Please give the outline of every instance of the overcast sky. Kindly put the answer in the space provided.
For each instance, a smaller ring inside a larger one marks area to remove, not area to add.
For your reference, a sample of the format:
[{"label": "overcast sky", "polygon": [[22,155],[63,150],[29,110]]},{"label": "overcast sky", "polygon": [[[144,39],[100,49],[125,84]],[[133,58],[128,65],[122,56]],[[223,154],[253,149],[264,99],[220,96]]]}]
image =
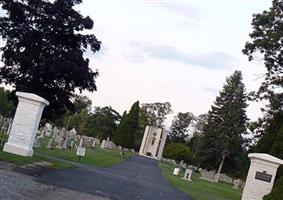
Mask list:
[{"label": "overcast sky", "polygon": [[[185,0],[181,1],[151,0],[83,0],[83,3],[76,8],[84,15],[90,16],[94,21],[94,27],[92,31],[102,43],[102,49],[96,54],[88,52],[84,55],[90,58],[92,70],[98,69],[100,74],[97,80],[98,91],[93,93],[84,93],[92,99],[94,106],[111,106],[122,114],[124,110],[129,110],[132,104],[138,100],[142,103],[164,102],[169,101],[174,112],[169,118],[170,119],[179,112],[191,112],[197,115],[207,113],[223,85],[227,76],[229,76],[236,70],[242,70],[247,92],[257,90],[262,80],[257,77],[265,72],[262,62],[248,62],[247,56],[243,55],[241,51],[249,38],[248,34],[252,31],[251,26],[252,15],[263,11],[271,6],[272,0]],[[262,102],[256,105],[253,101],[248,109],[248,115],[252,120],[260,116],[259,107],[263,106]]]},{"label": "overcast sky", "polygon": [[[93,69],[98,69],[101,75],[97,79],[98,92],[87,94],[92,100],[95,106],[105,106],[110,105],[120,113],[129,109],[133,102],[138,100],[142,103],[161,102],[169,101],[172,105],[174,113],[190,111],[196,115],[202,114],[207,112],[221,89],[226,78],[236,70],[242,70],[247,92],[258,89],[261,80],[256,77],[265,72],[262,62],[248,62],[247,58],[241,51],[248,39],[248,35],[251,31],[252,14],[261,12],[271,6],[271,0],[222,0],[152,1],[133,0],[129,1],[121,0],[83,0],[83,4],[78,7],[83,15],[89,15],[94,21],[95,26],[93,32],[102,42],[102,48],[100,52],[93,55],[87,52],[86,56],[91,57],[91,65]],[[256,105],[252,102],[247,114],[251,119],[255,119],[261,114],[258,108],[262,105]]]},{"label": "overcast sky", "polygon": [[[94,93],[85,93],[92,99],[94,106],[105,106],[110,105],[120,113],[129,109],[133,102],[138,100],[142,103],[161,102],[169,101],[172,105],[174,113],[190,111],[196,115],[206,113],[221,90],[227,76],[231,75],[236,70],[243,71],[244,81],[248,92],[257,89],[261,81],[257,76],[265,72],[262,62],[248,62],[247,57],[240,52],[248,39],[248,35],[251,31],[252,14],[261,12],[271,6],[271,0],[253,1],[228,0],[168,1],[147,1],[133,0],[129,1],[117,0],[113,1],[105,0],[83,0],[83,4],[78,7],[83,15],[88,15],[96,22],[93,32],[102,42],[102,50],[96,54],[87,53],[86,56],[91,57],[91,65],[93,69],[99,69],[100,75],[97,81],[98,91]],[[256,119],[260,114],[259,108],[263,104],[255,105],[254,101],[248,110],[248,116],[252,119]]]}]

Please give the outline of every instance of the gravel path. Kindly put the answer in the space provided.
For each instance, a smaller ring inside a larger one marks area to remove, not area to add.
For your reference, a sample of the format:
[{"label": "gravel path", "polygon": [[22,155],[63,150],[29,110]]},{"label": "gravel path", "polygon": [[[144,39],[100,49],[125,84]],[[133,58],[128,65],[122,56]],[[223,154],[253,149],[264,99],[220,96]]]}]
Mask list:
[{"label": "gravel path", "polygon": [[74,190],[66,189],[54,186],[44,184],[34,181],[33,177],[14,172],[7,170],[0,170],[0,200],[35,200],[33,199],[40,200],[66,200],[64,199],[71,200],[106,200],[106,198],[99,197],[91,194],[80,192]]},{"label": "gravel path", "polygon": [[103,169],[91,166],[75,163],[76,167],[64,170],[49,172],[38,178],[38,181],[45,183],[54,185],[96,195],[101,196],[115,200],[191,200],[187,195],[171,187],[163,177],[159,169],[157,161],[143,157],[134,156],[122,163],[109,168]]}]

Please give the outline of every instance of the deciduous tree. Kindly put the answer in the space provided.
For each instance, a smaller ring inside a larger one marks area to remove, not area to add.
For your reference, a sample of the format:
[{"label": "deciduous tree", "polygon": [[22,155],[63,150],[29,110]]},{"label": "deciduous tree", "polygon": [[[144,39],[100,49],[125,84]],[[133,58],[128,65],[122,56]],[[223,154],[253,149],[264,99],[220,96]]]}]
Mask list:
[{"label": "deciduous tree", "polygon": [[52,2],[44,0],[0,0],[3,9],[8,14],[0,18],[0,35],[4,41],[3,45],[0,49],[2,53],[2,61],[5,65],[0,68],[0,82],[14,86],[17,91],[28,92],[34,93],[47,99],[51,104],[45,109],[44,116],[50,119],[54,118],[66,111],[66,108],[73,109],[73,104],[70,99],[74,96],[75,89],[81,90],[96,91],[96,86],[95,79],[98,75],[98,71],[93,71],[89,66],[89,60],[82,55],[89,48],[93,53],[100,49],[100,43],[93,34],[83,34],[82,31],[93,29],[93,22],[91,18],[82,16],[79,12],[74,9],[75,5],[82,3],[82,0],[56,0]]}]

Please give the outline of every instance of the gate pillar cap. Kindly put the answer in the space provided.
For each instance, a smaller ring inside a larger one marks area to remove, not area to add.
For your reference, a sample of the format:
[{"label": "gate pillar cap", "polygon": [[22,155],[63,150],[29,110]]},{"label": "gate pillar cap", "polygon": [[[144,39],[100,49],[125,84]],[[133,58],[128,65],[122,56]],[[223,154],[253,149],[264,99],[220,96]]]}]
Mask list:
[{"label": "gate pillar cap", "polygon": [[254,158],[263,160],[267,161],[281,165],[283,165],[283,160],[280,159],[275,157],[268,154],[260,153],[251,153],[247,156],[250,158]]},{"label": "gate pillar cap", "polygon": [[26,99],[35,101],[45,104],[47,107],[49,104],[49,102],[45,99],[37,95],[32,93],[20,92],[16,92],[16,95],[19,97]]}]

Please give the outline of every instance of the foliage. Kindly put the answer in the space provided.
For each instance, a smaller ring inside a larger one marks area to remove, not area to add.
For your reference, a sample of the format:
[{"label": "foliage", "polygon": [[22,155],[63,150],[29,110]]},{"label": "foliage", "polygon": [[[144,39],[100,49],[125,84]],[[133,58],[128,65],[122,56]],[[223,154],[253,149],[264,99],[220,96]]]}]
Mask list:
[{"label": "foliage", "polygon": [[165,146],[163,156],[166,158],[173,159],[177,162],[181,162],[182,160],[186,163],[190,163],[190,165],[193,161],[192,157],[193,157],[192,153],[189,147],[183,144],[179,143],[171,143]]},{"label": "foliage", "polygon": [[263,13],[253,15],[252,25],[253,31],[250,35],[251,40],[246,43],[243,53],[247,55],[250,61],[255,60],[258,56],[262,56],[267,71],[265,75],[265,79],[258,91],[256,96],[262,99],[267,99],[271,100],[276,93],[280,96],[281,102],[280,104],[282,105],[282,94],[280,94],[282,90],[277,87],[282,88],[283,84],[283,79],[282,75],[283,67],[283,62],[282,41],[283,33],[282,29],[283,23],[283,9],[281,0],[273,0],[272,7],[268,10],[263,11]]},{"label": "foliage", "polygon": [[170,128],[169,138],[171,142],[180,143],[186,143],[186,140],[188,132],[189,127],[195,118],[193,114],[189,112],[183,113],[179,112],[172,122],[172,124]]},{"label": "foliage", "polygon": [[231,76],[227,78],[222,90],[211,108],[208,114],[207,122],[204,127],[204,131],[200,141],[197,156],[202,167],[216,169],[220,162],[225,160],[224,169],[227,173],[227,170],[233,170],[239,167],[239,159],[243,151],[243,145],[244,141],[242,134],[246,134],[246,123],[247,119],[246,112],[246,97],[244,84],[242,82],[242,75],[240,71],[235,71]]},{"label": "foliage", "polygon": [[0,34],[5,42],[1,49],[4,66],[0,68],[0,82],[15,86],[16,91],[29,92],[34,93],[48,100],[51,104],[45,109],[44,116],[50,119],[59,116],[66,111],[66,108],[73,110],[73,104],[70,98],[74,96],[75,88],[80,91],[84,90],[95,91],[96,87],[95,79],[99,73],[94,71],[89,67],[89,60],[83,57],[83,53],[89,48],[93,53],[100,49],[100,43],[93,34],[82,34],[82,31],[93,29],[93,21],[88,17],[83,17],[79,12],[74,9],[74,6],[80,4],[83,0],[56,0],[53,2],[42,0],[0,0],[3,9],[8,14],[0,18]]},{"label": "foliage", "polygon": [[94,112],[91,116],[91,120],[89,128],[95,135],[95,137],[102,139],[113,138],[115,134],[117,127],[117,125],[121,118],[120,114],[109,106],[105,107],[95,107],[95,111]]},{"label": "foliage", "polygon": [[191,148],[194,155],[194,157],[195,157],[198,150],[199,144],[200,139],[203,134],[205,125],[206,125],[208,116],[207,114],[203,114],[196,117],[195,118],[193,124],[193,137],[190,139],[189,144],[190,148]]},{"label": "foliage", "polygon": [[283,175],[276,183],[273,188],[271,193],[268,195],[267,195],[262,199],[265,200],[282,200],[283,198]]},{"label": "foliage", "polygon": [[141,112],[140,110],[143,120],[144,118],[143,125],[144,126],[143,129],[144,129],[146,125],[153,126],[157,127],[164,128],[164,123],[166,119],[166,115],[172,113],[171,104],[168,102],[162,103],[158,102],[156,103],[146,103],[142,104],[141,108]]},{"label": "foliage", "polygon": [[114,137],[114,141],[116,144],[126,148],[134,148],[135,146],[135,135],[139,128],[139,109],[140,111],[139,104],[139,100],[132,105],[132,106],[128,114],[126,112],[124,113],[119,125],[118,126],[116,133]]},{"label": "foliage", "polygon": [[14,112],[15,108],[13,103],[10,99],[10,91],[8,90],[3,89],[5,88],[0,87],[0,115],[1,115],[5,117],[9,117]]},{"label": "foliage", "polygon": [[283,159],[283,151],[282,147],[283,135],[283,113],[281,114],[275,115],[274,117],[268,124],[265,128],[264,133],[252,150],[255,152],[264,152],[280,158]]},{"label": "foliage", "polygon": [[87,96],[79,95],[75,95],[74,102],[73,101],[74,106],[74,110],[77,114],[78,113],[84,109],[86,109],[90,111],[92,103],[92,102]]}]

